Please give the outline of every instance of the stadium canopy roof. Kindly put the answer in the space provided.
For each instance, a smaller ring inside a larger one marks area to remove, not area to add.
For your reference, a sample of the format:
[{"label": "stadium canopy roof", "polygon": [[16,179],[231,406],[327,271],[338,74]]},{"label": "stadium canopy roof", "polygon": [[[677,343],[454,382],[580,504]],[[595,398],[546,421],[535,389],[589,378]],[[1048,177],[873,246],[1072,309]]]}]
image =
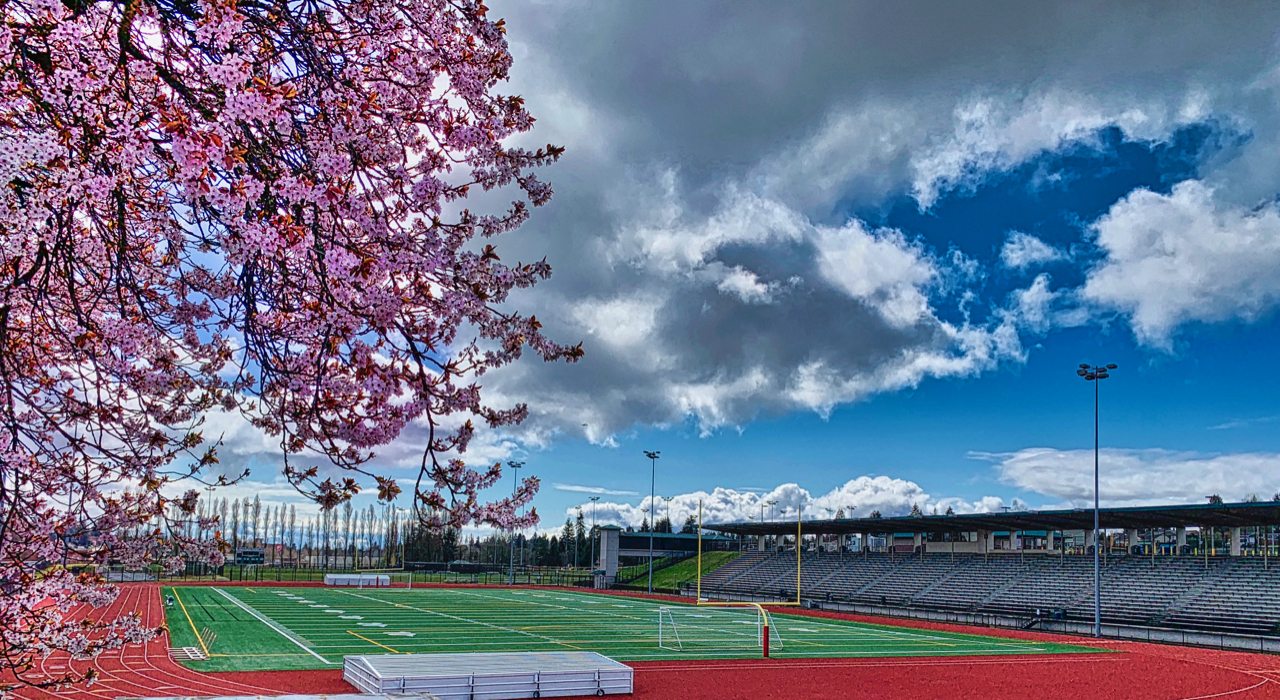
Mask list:
[{"label": "stadium canopy roof", "polygon": [[[871,534],[921,532],[1084,530],[1093,528],[1093,509],[1086,508],[1067,510],[1020,511],[974,514],[906,516],[886,518],[853,518],[801,521],[802,534]],[[1280,502],[1265,502],[1113,508],[1103,508],[1100,512],[1100,525],[1105,529],[1202,526],[1221,527],[1280,525]],[[767,522],[748,521],[704,525],[704,529],[732,535],[791,535],[796,533],[796,521],[776,520]]]}]

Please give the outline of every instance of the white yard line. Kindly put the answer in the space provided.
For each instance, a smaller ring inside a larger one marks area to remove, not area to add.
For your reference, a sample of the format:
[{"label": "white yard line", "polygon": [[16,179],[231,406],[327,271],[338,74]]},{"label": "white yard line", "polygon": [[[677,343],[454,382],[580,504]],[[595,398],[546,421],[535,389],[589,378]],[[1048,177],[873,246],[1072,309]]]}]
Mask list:
[{"label": "white yard line", "polygon": [[334,662],[329,661],[309,647],[305,645],[287,631],[261,615],[235,597],[228,594],[221,589],[214,587],[213,590],[228,599],[241,608],[292,642],[299,647],[327,665],[334,665]]},{"label": "white yard line", "polygon": [[551,637],[511,628],[426,609],[387,601],[358,594],[343,590],[337,592],[363,599],[397,607],[409,609],[451,619],[526,636],[532,637],[574,649],[581,648]]}]

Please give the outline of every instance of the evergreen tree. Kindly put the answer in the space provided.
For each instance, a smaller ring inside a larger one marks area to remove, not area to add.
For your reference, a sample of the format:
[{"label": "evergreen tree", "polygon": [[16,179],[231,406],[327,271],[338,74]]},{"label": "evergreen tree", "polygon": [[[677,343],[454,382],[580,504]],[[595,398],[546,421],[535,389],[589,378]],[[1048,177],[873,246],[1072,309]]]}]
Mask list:
[{"label": "evergreen tree", "polygon": [[695,516],[691,514],[686,519],[681,530],[681,534],[697,534],[697,520]]},{"label": "evergreen tree", "polygon": [[575,540],[576,546],[575,565],[580,566],[585,562],[589,561],[590,556],[588,535],[584,515],[581,509],[578,509],[575,524]]},{"label": "evergreen tree", "polygon": [[561,566],[567,566],[572,564],[574,553],[575,530],[572,518],[567,517],[561,532],[560,538],[561,548]]}]

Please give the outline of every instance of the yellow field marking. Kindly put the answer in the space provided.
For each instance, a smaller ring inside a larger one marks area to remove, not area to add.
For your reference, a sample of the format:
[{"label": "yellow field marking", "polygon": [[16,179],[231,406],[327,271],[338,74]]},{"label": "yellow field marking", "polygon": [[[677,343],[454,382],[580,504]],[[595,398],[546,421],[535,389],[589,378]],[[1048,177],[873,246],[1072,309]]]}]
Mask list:
[{"label": "yellow field marking", "polygon": [[399,651],[370,639],[351,630],[347,630],[348,633],[370,643],[398,654],[403,652]]},{"label": "yellow field marking", "polygon": [[245,590],[251,593],[256,593],[257,592],[250,588],[245,588]]},{"label": "yellow field marking", "polygon": [[194,623],[178,593],[177,587],[174,587],[170,589],[181,608],[198,642],[206,655],[209,656],[209,651],[205,645],[203,640],[194,625]]}]

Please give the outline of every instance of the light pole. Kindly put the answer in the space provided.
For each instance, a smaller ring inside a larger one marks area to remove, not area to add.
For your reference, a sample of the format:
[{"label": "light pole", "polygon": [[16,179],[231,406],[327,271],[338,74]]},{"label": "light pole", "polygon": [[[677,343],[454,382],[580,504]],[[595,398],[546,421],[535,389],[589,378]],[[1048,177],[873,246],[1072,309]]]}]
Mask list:
[{"label": "light pole", "polygon": [[670,518],[670,503],[675,497],[664,497],[666,504],[666,518],[668,521],[669,533],[674,533],[674,526]]},{"label": "light pole", "polygon": [[[767,502],[770,507],[770,516],[769,521],[771,522],[775,520],[774,513],[774,507],[777,503],[777,501],[772,500]],[[779,546],[779,542],[775,539],[774,545],[775,549]]]},{"label": "light pole", "polygon": [[596,502],[601,498],[598,496],[593,496],[589,499],[592,503],[592,521],[591,544],[591,564],[593,572],[598,568],[596,565],[594,539],[596,535]]},{"label": "light pole", "polygon": [[[656,509],[654,506],[655,497],[654,496],[656,480],[656,460],[660,455],[660,451],[649,451],[645,450],[644,454],[651,459],[651,494],[649,504],[650,515],[656,516]],[[648,593],[652,594],[653,563],[654,549],[654,524],[652,517],[650,523],[649,540]]]},{"label": "light pole", "polygon": [[[514,527],[510,531],[509,566],[509,585],[514,585],[514,546],[515,542]],[[517,470],[525,465],[523,462],[513,461],[508,461],[507,466],[512,470],[513,478],[513,500],[518,490],[518,483]]]},{"label": "light pole", "polygon": [[1101,380],[1109,378],[1109,371],[1116,369],[1117,364],[1108,364],[1104,366],[1092,366],[1088,364],[1080,364],[1076,374],[1088,381],[1094,382],[1095,394],[1095,459],[1094,482],[1095,489],[1094,526],[1094,637],[1101,637],[1100,574],[1100,546],[1099,467],[1099,385]]}]

